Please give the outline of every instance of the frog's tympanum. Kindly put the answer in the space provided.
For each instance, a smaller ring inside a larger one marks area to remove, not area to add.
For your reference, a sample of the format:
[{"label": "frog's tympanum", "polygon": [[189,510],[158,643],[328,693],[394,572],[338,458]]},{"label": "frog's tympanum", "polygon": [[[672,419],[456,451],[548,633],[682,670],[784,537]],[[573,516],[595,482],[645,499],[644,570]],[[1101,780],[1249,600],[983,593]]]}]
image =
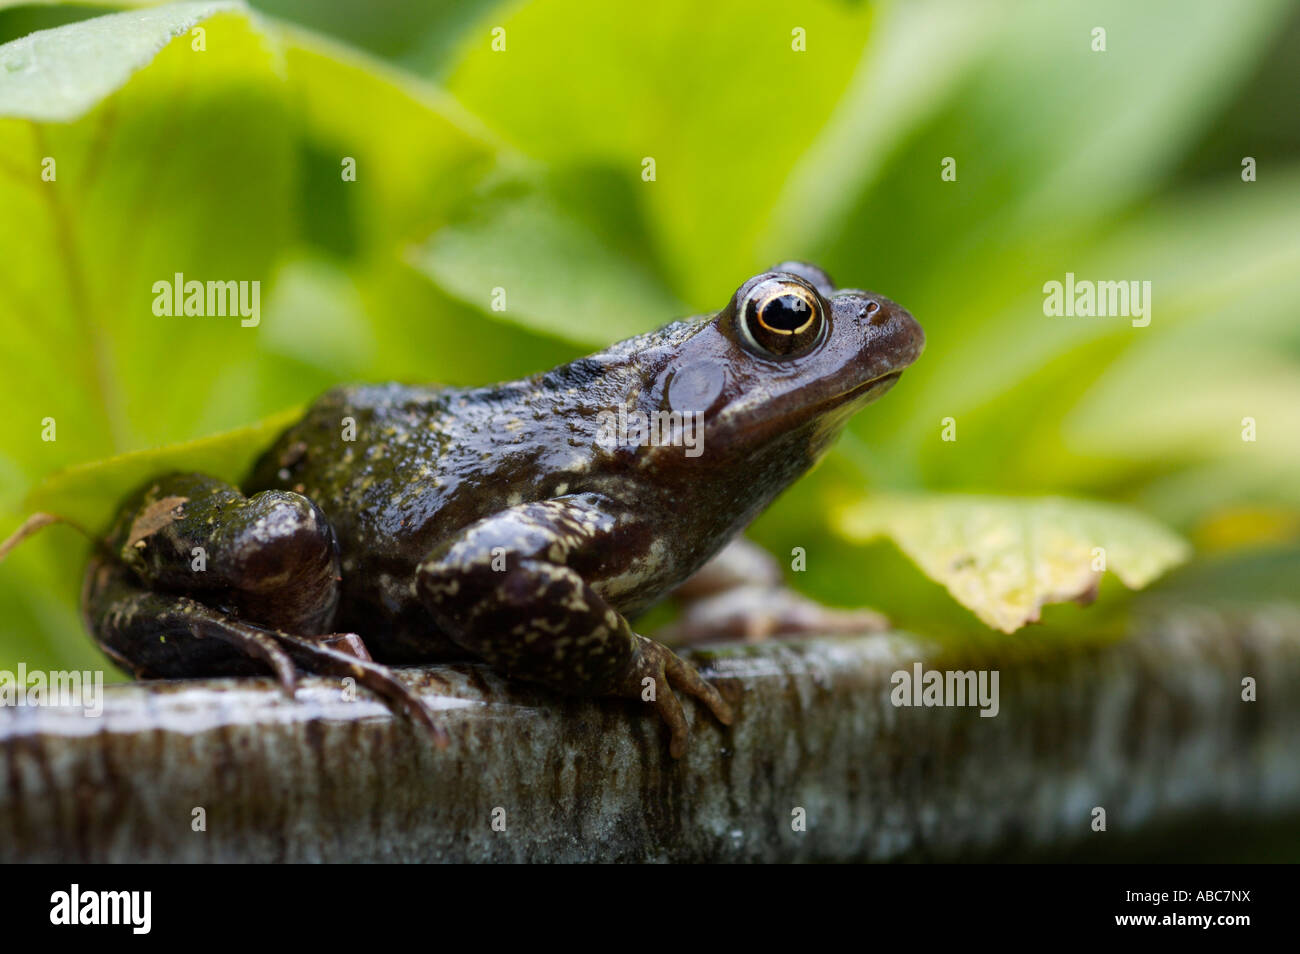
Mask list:
[{"label": "frog's tympanum", "polygon": [[388,384],[337,388],[324,395],[262,456],[241,488],[198,473],[175,473],[152,480],[129,498],[88,571],[82,603],[89,627],[106,654],[139,677],[180,677],[271,672],[292,692],[297,671],[353,677],[446,740],[432,713],[385,665],[472,658],[508,675],[570,694],[617,697],[652,705],[670,726],[672,755],[684,752],[688,724],[675,692],[696,696],[725,724],[733,715],[716,689],[664,645],[636,633],[628,621],[691,578],[783,490],[816,463],[854,412],[889,389],[923,349],[923,332],[907,311],[877,294],[835,288],[826,273],[803,263],[785,263],[746,281],[715,316],[680,321],[523,381],[466,389]]}]

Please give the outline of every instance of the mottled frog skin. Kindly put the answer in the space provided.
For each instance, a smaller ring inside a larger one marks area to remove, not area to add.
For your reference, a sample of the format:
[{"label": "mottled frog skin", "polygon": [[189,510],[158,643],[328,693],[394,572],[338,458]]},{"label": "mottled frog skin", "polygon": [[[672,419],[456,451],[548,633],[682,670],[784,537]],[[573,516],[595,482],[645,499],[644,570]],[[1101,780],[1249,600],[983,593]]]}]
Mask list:
[{"label": "mottled frog skin", "polygon": [[[140,488],[125,504],[87,574],[82,606],[92,633],[108,655],[141,678],[274,672],[291,691],[297,671],[352,675],[443,737],[434,717],[384,665],[475,657],[509,675],[573,694],[621,697],[651,704],[670,726],[672,755],[684,752],[688,728],[674,690],[698,697],[726,724],[732,712],[716,690],[667,648],[634,632],[628,621],[686,581],[826,451],[852,413],[887,390],[923,348],[923,332],[907,311],[879,295],[836,287],[814,266],[789,262],[749,279],[717,315],[677,322],[526,380],[478,388],[417,387],[395,384],[335,388],[321,397],[263,456],[240,488],[200,474],[166,474]],[[627,415],[692,414],[700,441],[692,450],[678,442],[611,439],[610,422]]]}]

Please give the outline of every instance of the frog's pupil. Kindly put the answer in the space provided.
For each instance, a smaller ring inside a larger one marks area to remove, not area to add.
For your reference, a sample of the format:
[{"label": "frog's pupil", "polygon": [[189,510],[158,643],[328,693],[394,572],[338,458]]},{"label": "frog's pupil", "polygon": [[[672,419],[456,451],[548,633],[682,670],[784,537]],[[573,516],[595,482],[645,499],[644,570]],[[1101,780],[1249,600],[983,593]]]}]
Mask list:
[{"label": "frog's pupil", "polygon": [[771,329],[782,332],[793,332],[805,325],[809,318],[809,306],[805,299],[795,294],[786,294],[770,300],[761,310],[761,321]]}]

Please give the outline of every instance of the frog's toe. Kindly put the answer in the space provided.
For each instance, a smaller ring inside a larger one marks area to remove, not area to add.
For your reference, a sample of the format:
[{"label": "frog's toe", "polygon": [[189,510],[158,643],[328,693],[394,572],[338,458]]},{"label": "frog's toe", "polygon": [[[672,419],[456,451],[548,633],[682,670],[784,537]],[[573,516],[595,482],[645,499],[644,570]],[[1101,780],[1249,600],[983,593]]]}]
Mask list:
[{"label": "frog's toe", "polygon": [[354,644],[346,641],[341,644],[349,650],[344,651],[324,645],[322,640],[299,637],[280,632],[271,632],[273,636],[288,652],[300,668],[312,673],[356,678],[357,683],[377,694],[394,709],[404,712],[416,723],[428,731],[439,748],[445,748],[449,742],[448,734],[435,720],[433,713],[416,692],[400,681],[388,667],[369,660],[369,653],[364,659],[356,652],[366,652],[364,646],[357,637]]},{"label": "frog's toe", "polygon": [[681,758],[685,753],[689,738],[689,726],[683,709],[674,692],[665,684],[656,693],[655,708],[670,730],[670,754],[675,759]]},{"label": "frog's toe", "polygon": [[696,668],[670,651],[665,649],[667,658],[666,671],[667,678],[673,687],[695,697],[707,705],[719,721],[726,725],[731,725],[734,717],[731,708],[715,687],[701,676]]},{"label": "frog's toe", "polygon": [[[270,666],[281,689],[287,698],[291,700],[295,697],[297,686],[297,674],[291,658],[271,640],[266,640],[267,644],[252,652],[263,659]],[[259,637],[263,634],[255,634]]]},{"label": "frog's toe", "polygon": [[314,641],[322,645],[354,657],[366,662],[373,662],[373,657],[359,635],[352,633],[340,633],[318,637],[314,637]]}]

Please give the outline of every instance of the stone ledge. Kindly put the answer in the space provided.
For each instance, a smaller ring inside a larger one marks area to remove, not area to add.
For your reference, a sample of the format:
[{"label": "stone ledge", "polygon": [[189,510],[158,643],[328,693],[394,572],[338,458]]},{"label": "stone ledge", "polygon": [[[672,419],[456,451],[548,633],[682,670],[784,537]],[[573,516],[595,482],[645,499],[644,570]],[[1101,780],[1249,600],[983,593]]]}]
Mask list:
[{"label": "stone ledge", "polygon": [[[107,686],[102,717],[49,708],[0,708],[0,861],[832,861],[975,857],[992,852],[1057,850],[1090,838],[1093,806],[1106,808],[1108,832],[1136,832],[1217,812],[1265,820],[1300,812],[1300,683],[1300,627],[1216,618],[1191,624],[1153,625],[1142,636],[1104,646],[999,663],[999,715],[982,719],[977,708],[899,708],[890,701],[891,675],[920,661],[927,669],[980,668],[979,659],[954,660],[902,633],[697,651],[693,657],[738,707],[736,726],[724,730],[691,701],[692,743],[680,764],[669,759],[663,727],[632,704],[561,699],[541,690],[512,685],[481,666],[465,664],[402,671],[444,715],[452,742],[444,751],[367,695],[347,702],[337,681],[307,678],[291,703],[266,679],[141,683]],[[1240,701],[1243,675],[1258,679],[1258,702]],[[207,831],[191,830],[193,808],[205,808]],[[792,811],[806,811],[807,831],[792,831]],[[505,831],[492,830],[494,809],[504,809]]]}]

